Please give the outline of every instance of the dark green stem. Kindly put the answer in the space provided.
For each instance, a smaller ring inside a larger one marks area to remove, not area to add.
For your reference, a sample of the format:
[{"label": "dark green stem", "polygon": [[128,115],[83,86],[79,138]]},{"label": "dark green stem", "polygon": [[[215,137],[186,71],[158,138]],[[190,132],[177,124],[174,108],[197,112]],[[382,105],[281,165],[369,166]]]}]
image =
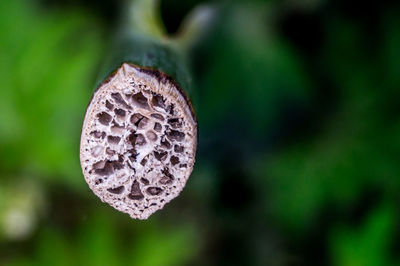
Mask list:
[{"label": "dark green stem", "polygon": [[120,28],[118,30],[114,39],[115,40],[110,53],[100,77],[100,83],[107,79],[107,77],[117,69],[124,63],[131,63],[140,67],[149,68],[160,71],[170,76],[185,91],[188,96],[191,96],[191,81],[185,56],[184,49],[179,49],[179,46],[174,44],[165,34],[157,12],[157,1],[153,0],[134,0],[128,2],[128,6],[126,10],[128,13]]}]

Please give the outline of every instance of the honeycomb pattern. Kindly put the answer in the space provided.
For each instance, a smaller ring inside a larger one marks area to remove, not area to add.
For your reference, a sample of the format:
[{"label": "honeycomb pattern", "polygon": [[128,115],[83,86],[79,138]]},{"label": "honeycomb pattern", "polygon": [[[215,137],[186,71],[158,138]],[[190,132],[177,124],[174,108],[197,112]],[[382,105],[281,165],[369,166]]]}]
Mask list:
[{"label": "honeycomb pattern", "polygon": [[197,141],[197,125],[187,101],[175,84],[167,79],[160,80],[160,74],[152,75],[133,65],[124,64],[113,77],[96,91],[87,111],[82,132],[81,145],[81,162],[86,181],[97,196],[117,209],[130,214],[132,218],[145,219],[179,194],[183,188],[193,168]]}]

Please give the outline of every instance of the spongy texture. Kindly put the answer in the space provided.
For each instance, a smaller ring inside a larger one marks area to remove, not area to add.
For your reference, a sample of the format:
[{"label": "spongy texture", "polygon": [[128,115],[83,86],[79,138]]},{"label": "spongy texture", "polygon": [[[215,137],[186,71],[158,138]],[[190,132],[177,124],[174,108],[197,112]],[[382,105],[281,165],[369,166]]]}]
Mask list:
[{"label": "spongy texture", "polygon": [[147,219],[151,214],[160,209],[168,202],[179,195],[192,171],[195,160],[197,141],[197,124],[190,104],[185,96],[173,81],[160,71],[144,69],[130,64],[124,63],[111,78],[102,84],[94,94],[87,110],[82,129],[80,152],[81,164],[85,179],[92,191],[102,200],[118,210],[129,214],[132,218]]}]

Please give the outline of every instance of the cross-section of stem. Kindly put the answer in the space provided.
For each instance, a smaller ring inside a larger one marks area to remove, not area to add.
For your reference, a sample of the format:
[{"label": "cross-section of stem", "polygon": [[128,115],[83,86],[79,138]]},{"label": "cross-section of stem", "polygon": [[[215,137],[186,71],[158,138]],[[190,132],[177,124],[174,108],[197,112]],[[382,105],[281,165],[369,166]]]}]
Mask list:
[{"label": "cross-section of stem", "polygon": [[131,218],[147,219],[151,214],[160,209],[181,192],[193,169],[197,144],[197,120],[191,103],[185,91],[189,89],[189,78],[181,56],[169,43],[151,34],[147,35],[141,31],[132,31],[122,30],[108,63],[105,77],[94,93],[88,107],[84,120],[81,138],[80,155],[81,163],[85,179],[92,191],[102,200],[120,211],[130,214]]}]

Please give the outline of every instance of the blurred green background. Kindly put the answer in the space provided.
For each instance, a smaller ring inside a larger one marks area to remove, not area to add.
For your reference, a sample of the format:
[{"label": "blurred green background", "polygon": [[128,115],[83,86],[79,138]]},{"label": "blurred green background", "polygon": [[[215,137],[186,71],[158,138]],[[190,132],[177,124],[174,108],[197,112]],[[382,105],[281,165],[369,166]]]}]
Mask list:
[{"label": "blurred green background", "polygon": [[81,122],[121,9],[121,1],[69,0],[0,0],[0,265],[306,265],[336,265],[351,266],[400,265],[400,208],[400,7],[398,1],[293,0],[281,1],[237,1],[161,0],[161,16],[169,33],[175,35],[183,18],[199,4],[221,5],[218,18],[202,40],[190,49],[195,87],[198,93],[199,145],[195,169],[182,194],[146,221],[136,221],[104,204],[90,191],[81,173],[78,154]]}]

